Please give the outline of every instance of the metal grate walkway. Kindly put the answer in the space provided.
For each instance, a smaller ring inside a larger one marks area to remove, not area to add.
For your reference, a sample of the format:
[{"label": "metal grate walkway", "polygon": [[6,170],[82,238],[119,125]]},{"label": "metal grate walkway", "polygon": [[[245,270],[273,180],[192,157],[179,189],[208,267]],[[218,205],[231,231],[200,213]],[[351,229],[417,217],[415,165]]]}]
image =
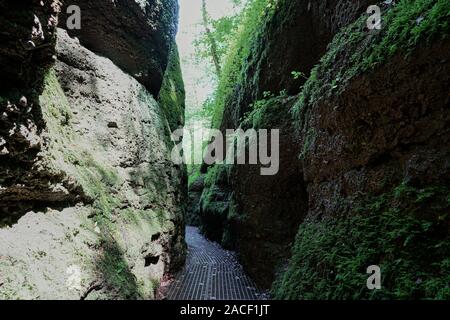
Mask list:
[{"label": "metal grate walkway", "polygon": [[233,253],[225,250],[215,243],[209,241],[200,234],[198,228],[190,227],[186,227],[186,241],[188,245],[188,254],[185,267],[176,276],[174,281],[169,286],[165,297],[170,300],[254,300],[263,299],[264,296],[249,277],[245,273]]}]

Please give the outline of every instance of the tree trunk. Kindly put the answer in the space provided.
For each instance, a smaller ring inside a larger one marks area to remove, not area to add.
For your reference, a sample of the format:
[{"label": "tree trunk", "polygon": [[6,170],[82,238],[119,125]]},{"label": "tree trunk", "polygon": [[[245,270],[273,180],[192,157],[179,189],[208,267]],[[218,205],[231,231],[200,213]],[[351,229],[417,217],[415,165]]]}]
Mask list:
[{"label": "tree trunk", "polygon": [[211,55],[215,66],[217,77],[220,77],[221,73],[221,70],[220,61],[217,48],[217,44],[212,34],[208,24],[208,13],[206,7],[206,0],[202,0],[202,10],[203,22],[204,26],[210,46]]}]

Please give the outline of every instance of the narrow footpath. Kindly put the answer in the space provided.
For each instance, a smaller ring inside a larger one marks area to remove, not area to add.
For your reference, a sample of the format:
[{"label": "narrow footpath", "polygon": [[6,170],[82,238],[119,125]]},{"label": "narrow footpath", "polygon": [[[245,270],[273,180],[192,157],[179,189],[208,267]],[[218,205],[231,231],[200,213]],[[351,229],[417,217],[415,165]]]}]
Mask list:
[{"label": "narrow footpath", "polygon": [[232,252],[224,250],[221,246],[206,239],[200,234],[198,228],[192,227],[186,227],[186,241],[188,245],[188,254],[185,267],[175,276],[175,280],[168,287],[165,295],[167,300],[256,300],[265,299],[265,295],[259,290],[252,280],[248,277]]}]

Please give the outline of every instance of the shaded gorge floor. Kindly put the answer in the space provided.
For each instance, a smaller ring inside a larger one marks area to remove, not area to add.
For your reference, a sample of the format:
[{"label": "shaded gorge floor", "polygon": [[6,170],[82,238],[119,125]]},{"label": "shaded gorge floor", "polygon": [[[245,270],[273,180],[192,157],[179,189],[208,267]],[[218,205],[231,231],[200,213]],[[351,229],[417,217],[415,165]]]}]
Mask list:
[{"label": "shaded gorge floor", "polygon": [[197,227],[186,227],[186,241],[188,245],[188,253],[186,264],[182,270],[176,275],[174,280],[163,290],[163,294],[167,300],[258,300],[267,299],[267,295],[259,289],[256,285],[245,273],[242,267],[237,260],[234,253],[225,250],[216,243],[211,242],[201,235]]}]

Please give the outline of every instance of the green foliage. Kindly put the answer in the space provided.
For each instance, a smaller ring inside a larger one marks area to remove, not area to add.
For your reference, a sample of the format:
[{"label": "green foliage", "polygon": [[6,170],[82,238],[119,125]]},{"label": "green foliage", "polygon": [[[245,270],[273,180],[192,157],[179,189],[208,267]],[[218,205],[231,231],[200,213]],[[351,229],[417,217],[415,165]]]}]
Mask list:
[{"label": "green foliage", "polygon": [[276,96],[269,92],[264,92],[264,98],[255,102],[251,106],[251,111],[250,111],[244,115],[241,125],[244,129],[252,128],[256,129],[273,127],[273,126],[278,124],[282,124],[284,119],[285,119],[285,115],[288,110],[284,108],[286,108],[286,103],[289,99],[286,92],[282,92],[277,96]]},{"label": "green foliage", "polygon": [[203,103],[202,106],[201,110],[197,111],[197,113],[193,115],[195,117],[208,119],[212,117],[214,114],[214,108],[215,106],[213,97],[207,97]]},{"label": "green foliage", "polygon": [[[271,17],[275,11],[279,2],[275,0],[247,0],[241,12],[235,16],[223,18],[212,22],[214,27],[212,31],[221,49],[220,50],[222,70],[217,87],[212,97],[206,100],[202,107],[203,111],[200,116],[212,119],[212,128],[219,128],[222,121],[223,113],[226,105],[230,103],[238,84],[242,82],[246,75],[246,67],[243,61],[247,61],[251,56],[254,49],[255,51],[255,43],[261,35],[261,25]],[[199,50],[203,52],[199,55],[202,59],[209,55],[208,48],[208,40],[205,35],[196,43]],[[237,1],[239,6],[241,1]]]},{"label": "green foliage", "polygon": [[187,172],[188,170],[188,186],[190,187],[201,175],[200,168],[202,167],[199,165],[188,165]]},{"label": "green foliage", "polygon": [[[445,186],[436,186],[417,188],[404,183],[387,193],[378,196],[368,197],[361,200],[362,205],[353,212],[350,216],[336,220],[308,221],[301,225],[293,249],[293,255],[286,271],[274,284],[272,291],[275,299],[450,299],[450,236],[448,226],[450,207],[448,200],[450,189]],[[367,275],[366,268],[371,265],[380,265],[382,274],[382,290],[369,291],[366,286]]]},{"label": "green foliage", "polygon": [[221,242],[224,232],[227,227],[228,214],[229,208],[229,194],[227,190],[229,171],[232,166],[224,165],[214,165],[208,169],[208,171],[205,177],[205,187],[202,194],[201,201],[201,218],[202,224],[201,228],[203,233],[210,239]]},{"label": "green foliage", "polygon": [[387,13],[384,23],[385,29],[374,44],[369,56],[364,59],[364,64],[363,69],[366,70],[386,61],[387,58],[400,50],[408,50],[412,49],[421,43],[426,42],[436,36],[449,37],[450,3],[445,0],[402,0],[392,10]]},{"label": "green foliage", "polygon": [[162,107],[169,122],[169,125],[172,131],[178,129],[184,122],[185,100],[185,92],[178,49],[176,43],[173,43],[168,65],[166,70],[161,89],[159,93],[158,101],[161,107]]},{"label": "green foliage", "polygon": [[211,167],[210,167],[207,172],[205,176],[205,187],[211,187],[217,184],[225,182],[228,176],[228,173],[231,167],[230,165],[215,165]]},{"label": "green foliage", "polygon": [[294,116],[297,126],[301,127],[308,107],[320,99],[330,95],[338,93],[344,88],[346,83],[357,74],[372,70],[377,66],[384,63],[393,55],[402,52],[407,55],[417,46],[429,42],[437,37],[448,38],[449,34],[450,8],[450,2],[446,0],[401,0],[390,9],[383,13],[382,30],[367,32],[363,31],[368,16],[364,15],[354,23],[343,29],[337,34],[330,45],[328,51],[317,66],[313,69],[309,78],[304,86],[300,97],[293,109]]},{"label": "green foliage", "polygon": [[273,0],[250,0],[243,10],[239,18],[239,26],[234,36],[234,40],[229,47],[223,65],[222,72],[214,98],[214,103],[211,107],[212,111],[212,128],[219,128],[222,121],[223,111],[229,100],[237,83],[241,83],[240,79],[246,75],[243,71],[242,64],[250,55],[252,49],[252,45],[260,30],[261,23],[271,15],[272,15],[276,7],[277,1]]},{"label": "green foliage", "polygon": [[302,78],[306,80],[307,80],[307,77],[305,73],[298,71],[292,71],[291,73],[294,79],[296,80]]},{"label": "green foliage", "polygon": [[[221,63],[223,63],[223,60],[227,52],[228,46],[232,40],[237,30],[239,21],[239,15],[233,16],[226,16],[216,20],[210,20],[212,26],[210,35],[215,39],[217,46],[217,52]],[[194,45],[196,56],[196,63],[201,63],[205,60],[210,61],[210,41],[206,32],[203,32],[198,38],[194,40]]]}]

